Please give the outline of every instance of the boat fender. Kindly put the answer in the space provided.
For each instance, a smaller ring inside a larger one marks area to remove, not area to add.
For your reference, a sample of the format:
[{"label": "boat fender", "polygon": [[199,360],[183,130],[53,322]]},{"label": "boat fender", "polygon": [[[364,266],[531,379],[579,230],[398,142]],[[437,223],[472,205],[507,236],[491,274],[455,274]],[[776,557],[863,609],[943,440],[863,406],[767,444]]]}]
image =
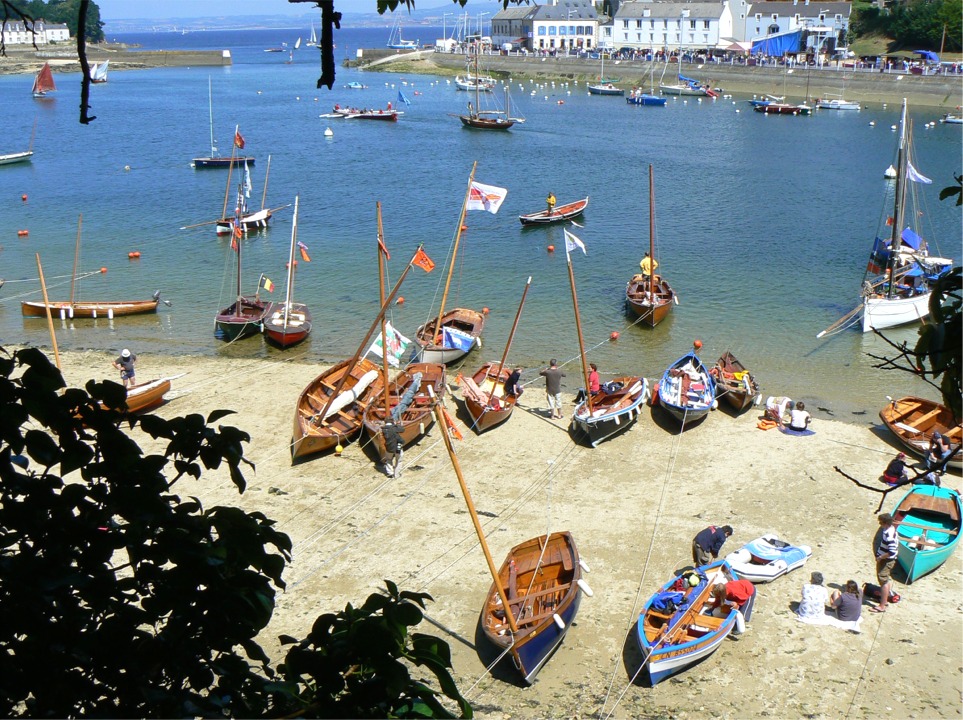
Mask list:
[{"label": "boat fender", "polygon": [[553,613],[553,619],[555,623],[561,630],[565,630],[566,626],[564,621],[557,613]]},{"label": "boat fender", "polygon": [[107,315],[108,315],[108,319],[113,320],[114,315],[113,312],[113,308],[108,308]]},{"label": "boat fender", "polygon": [[584,572],[590,572],[590,569],[586,562],[581,558],[579,558],[578,563]]},{"label": "boat fender", "polygon": [[714,399],[713,400],[711,405],[711,409],[714,410],[718,409],[718,400]]},{"label": "boat fender", "polygon": [[96,319],[98,317],[96,309],[92,311],[92,318]]},{"label": "boat fender", "polygon": [[476,347],[481,350],[482,345],[482,341],[480,336],[475,339],[476,343]]},{"label": "boat fender", "polygon": [[66,308],[61,307],[60,312],[60,319],[63,320],[66,318]]},{"label": "boat fender", "polygon": [[17,233],[18,237],[26,237],[29,235],[29,231],[25,229],[21,230],[20,229]]},{"label": "boat fender", "polygon": [[578,587],[589,597],[593,597],[594,593],[591,588],[586,581],[580,578],[577,582]]},{"label": "boat fender", "polygon": [[424,436],[425,432],[425,426],[423,422],[419,423],[419,434]]}]

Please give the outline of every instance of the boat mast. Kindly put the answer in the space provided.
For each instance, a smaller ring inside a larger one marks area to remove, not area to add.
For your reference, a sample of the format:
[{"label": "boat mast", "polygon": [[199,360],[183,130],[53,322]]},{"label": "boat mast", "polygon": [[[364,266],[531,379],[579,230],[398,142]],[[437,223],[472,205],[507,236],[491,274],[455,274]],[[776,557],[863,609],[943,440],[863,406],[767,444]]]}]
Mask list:
[{"label": "boat mast", "polygon": [[653,166],[650,162],[649,167],[649,213],[650,249],[649,254],[650,260],[649,285],[648,289],[654,323],[655,303],[654,283],[655,271],[654,242],[655,226],[654,180],[654,173]]},{"label": "boat mast", "polygon": [[226,186],[224,199],[221,216],[222,219],[226,218],[226,213],[231,183],[232,173],[234,165],[237,145],[236,140],[239,128],[239,125],[236,125],[234,138],[231,141],[232,149],[231,154],[231,158]]},{"label": "boat mast", "polygon": [[[384,305],[385,295],[385,269],[382,248],[385,248],[382,218],[382,209],[380,201],[376,201],[377,215],[377,226],[378,246],[377,250],[379,278],[379,301]],[[383,393],[385,416],[385,422],[387,422],[390,414],[390,394],[389,383],[387,382],[389,370],[387,357],[386,326],[385,314],[382,314],[381,321],[382,356],[383,371],[385,378],[383,385],[384,393]]]},{"label": "boat mast", "polygon": [[[413,266],[415,255],[413,255],[388,297],[382,303],[378,314],[362,340],[357,350],[346,367],[333,391],[316,417],[324,418],[334,400],[341,392],[349,375],[357,364],[367,344],[387,309],[394,300],[402,283]],[[423,246],[419,245],[418,250]]]},{"label": "boat mast", "polygon": [[267,188],[271,162],[271,156],[269,153],[266,171],[264,184],[262,194],[262,199],[261,210],[263,210],[265,206]]},{"label": "boat mast", "polygon": [[73,309],[75,297],[75,284],[78,268],[80,245],[82,221],[82,214],[80,214],[78,218],[78,225],[77,236],[75,244],[75,253],[74,257],[73,270],[71,279],[70,305]]},{"label": "boat mast", "polygon": [[480,91],[479,87],[480,83],[479,70],[479,55],[480,49],[481,37],[480,34],[475,43],[474,74],[475,104],[474,112],[469,114],[475,117],[479,117],[480,107],[479,105],[480,99],[479,95]]},{"label": "boat mast", "polygon": [[297,233],[297,223],[299,204],[299,195],[296,195],[294,209],[291,240],[289,254],[286,295],[284,311],[284,320],[283,324],[286,332],[288,324],[290,309],[292,303],[295,262],[294,256]]},{"label": "boat mast", "polygon": [[520,318],[525,302],[528,290],[529,290],[532,278],[529,276],[511,329],[504,351],[497,369],[494,375],[495,381],[493,384],[492,389],[489,395],[489,402],[495,395],[495,388],[507,358]]},{"label": "boat mast", "polygon": [[49,332],[54,352],[57,369],[61,369],[61,364],[56,336],[54,329],[50,305],[39,253],[35,253],[38,270],[38,273],[41,286]]},{"label": "boat mast", "polygon": [[892,298],[895,293],[895,274],[899,248],[901,244],[900,234],[904,219],[905,207],[907,150],[906,146],[907,128],[907,108],[906,101],[904,97],[901,116],[897,165],[898,169],[894,197],[894,219],[890,245],[889,274],[887,297]]},{"label": "boat mast", "polygon": [[451,260],[435,329],[435,337],[431,340],[435,344],[441,343],[442,335],[442,320],[447,299],[454,268],[465,216],[473,182],[474,174],[477,167],[477,161],[475,161],[470,174],[466,193],[461,210],[458,223],[452,251]]},{"label": "boat mast", "polygon": [[569,252],[566,251],[568,269],[574,309],[580,356],[585,386],[586,405],[587,405],[590,417],[593,411],[591,397],[588,367],[585,358],[584,340],[581,327],[579,310],[573,269]]},{"label": "boat mast", "polygon": [[235,317],[241,317],[242,313],[242,286],[241,239],[238,235],[238,231],[241,226],[241,214],[240,207],[241,203],[242,183],[239,183],[238,189],[237,206],[235,214],[234,222],[231,229],[232,235],[232,243],[236,245],[237,265],[237,277],[236,281],[237,295],[235,306]]},{"label": "boat mast", "polygon": [[209,78],[209,116],[210,132],[211,154],[212,161],[216,155],[216,149],[213,132],[213,120],[212,97],[212,83],[210,75]]},{"label": "boat mast", "polygon": [[[442,430],[442,436],[458,481],[493,580],[494,585],[503,605],[506,620],[513,635],[518,633],[518,628],[504,587],[500,578],[489,548],[476,510],[463,476],[457,456],[452,445],[444,409],[440,401],[436,401],[434,408],[436,419]],[[427,389],[434,400],[434,393],[430,384]]]}]

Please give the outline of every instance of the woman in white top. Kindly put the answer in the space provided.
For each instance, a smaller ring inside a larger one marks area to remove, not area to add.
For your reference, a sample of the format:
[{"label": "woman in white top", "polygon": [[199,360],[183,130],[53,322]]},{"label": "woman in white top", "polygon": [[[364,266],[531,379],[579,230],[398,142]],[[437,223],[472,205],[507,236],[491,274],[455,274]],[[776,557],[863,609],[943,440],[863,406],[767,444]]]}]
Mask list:
[{"label": "woman in white top", "polygon": [[810,583],[803,584],[801,601],[796,612],[801,618],[812,618],[825,614],[825,609],[829,602],[829,597],[827,589],[823,584],[824,579],[821,573],[817,572],[812,572]]}]

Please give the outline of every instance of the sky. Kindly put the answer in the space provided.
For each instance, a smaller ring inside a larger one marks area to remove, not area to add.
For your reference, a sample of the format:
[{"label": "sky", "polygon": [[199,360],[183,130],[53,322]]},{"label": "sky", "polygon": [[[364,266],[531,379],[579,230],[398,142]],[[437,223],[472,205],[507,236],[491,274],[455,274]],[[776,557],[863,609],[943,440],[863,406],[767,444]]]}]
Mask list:
[{"label": "sky", "polygon": [[[164,0],[160,2],[153,0],[96,0],[102,20],[141,18],[183,18],[223,16],[280,15],[298,16],[320,11],[313,3],[291,3],[286,0]],[[335,9],[344,12],[356,12],[373,13],[377,11],[377,0],[335,0]],[[428,9],[444,5],[443,0],[422,0],[415,5],[420,9]],[[407,12],[401,8],[400,13]]]}]

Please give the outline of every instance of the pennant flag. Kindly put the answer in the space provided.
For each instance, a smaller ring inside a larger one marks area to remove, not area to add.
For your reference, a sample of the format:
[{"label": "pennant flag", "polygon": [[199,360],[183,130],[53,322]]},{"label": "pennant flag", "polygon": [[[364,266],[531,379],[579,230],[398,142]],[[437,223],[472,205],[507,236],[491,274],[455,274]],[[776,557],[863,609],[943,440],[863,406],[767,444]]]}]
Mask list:
[{"label": "pennant flag", "polygon": [[244,169],[245,176],[244,183],[244,194],[246,198],[251,198],[252,184],[248,163],[248,162],[245,158]]},{"label": "pennant flag", "polygon": [[421,247],[419,247],[411,263],[427,272],[431,272],[434,269],[435,265],[434,263]]},{"label": "pennant flag", "polygon": [[[390,365],[394,367],[399,367],[404,354],[411,341],[399,332],[389,322],[385,322],[385,336],[387,347],[387,358]],[[383,357],[382,338],[379,333],[367,351],[379,357]]]},{"label": "pennant flag", "polygon": [[867,267],[867,272],[875,274],[881,273],[883,268],[887,265],[890,259],[890,252],[888,242],[882,239],[877,237],[874,242],[873,249]]},{"label": "pennant flag", "polygon": [[886,225],[891,227],[894,224],[895,220],[892,216],[888,216],[886,220]]},{"label": "pennant flag", "polygon": [[507,189],[489,185],[482,184],[477,182],[472,182],[469,191],[469,200],[467,204],[467,210],[485,210],[493,214],[497,213],[502,203],[507,195]]},{"label": "pennant flag", "polygon": [[463,436],[455,424],[454,420],[446,409],[442,408],[451,436],[458,440],[463,440]]},{"label": "pennant flag", "polygon": [[245,147],[245,141],[243,137],[237,129],[235,135],[234,143],[237,148],[242,149]]},{"label": "pennant flag", "polygon": [[573,234],[566,229],[564,229],[564,234],[566,245],[566,253],[569,254],[577,248],[582,250],[583,254],[587,254],[586,248],[583,242]]},{"label": "pennant flag", "polygon": [[262,282],[261,286],[269,292],[273,292],[275,287],[274,283],[267,277],[262,275]]},{"label": "pennant flag", "polygon": [[399,90],[398,95],[398,101],[401,102],[405,103],[406,106],[410,106],[411,103],[410,103],[409,99],[405,96],[401,90]]},{"label": "pennant flag", "polygon": [[931,184],[932,180],[919,173],[912,164],[908,162],[907,165],[907,178],[914,182],[925,184]]},{"label": "pennant flag", "polygon": [[457,349],[466,352],[470,351],[474,344],[474,337],[457,329],[445,326],[442,332],[442,344],[444,348]]},{"label": "pennant flag", "polygon": [[308,254],[306,245],[303,242],[299,241],[297,243],[302,259],[306,262],[310,262],[311,260]]},{"label": "pennant flag", "polygon": [[378,244],[380,249],[384,254],[386,260],[390,260],[390,254],[386,246],[380,236],[378,238]]}]

